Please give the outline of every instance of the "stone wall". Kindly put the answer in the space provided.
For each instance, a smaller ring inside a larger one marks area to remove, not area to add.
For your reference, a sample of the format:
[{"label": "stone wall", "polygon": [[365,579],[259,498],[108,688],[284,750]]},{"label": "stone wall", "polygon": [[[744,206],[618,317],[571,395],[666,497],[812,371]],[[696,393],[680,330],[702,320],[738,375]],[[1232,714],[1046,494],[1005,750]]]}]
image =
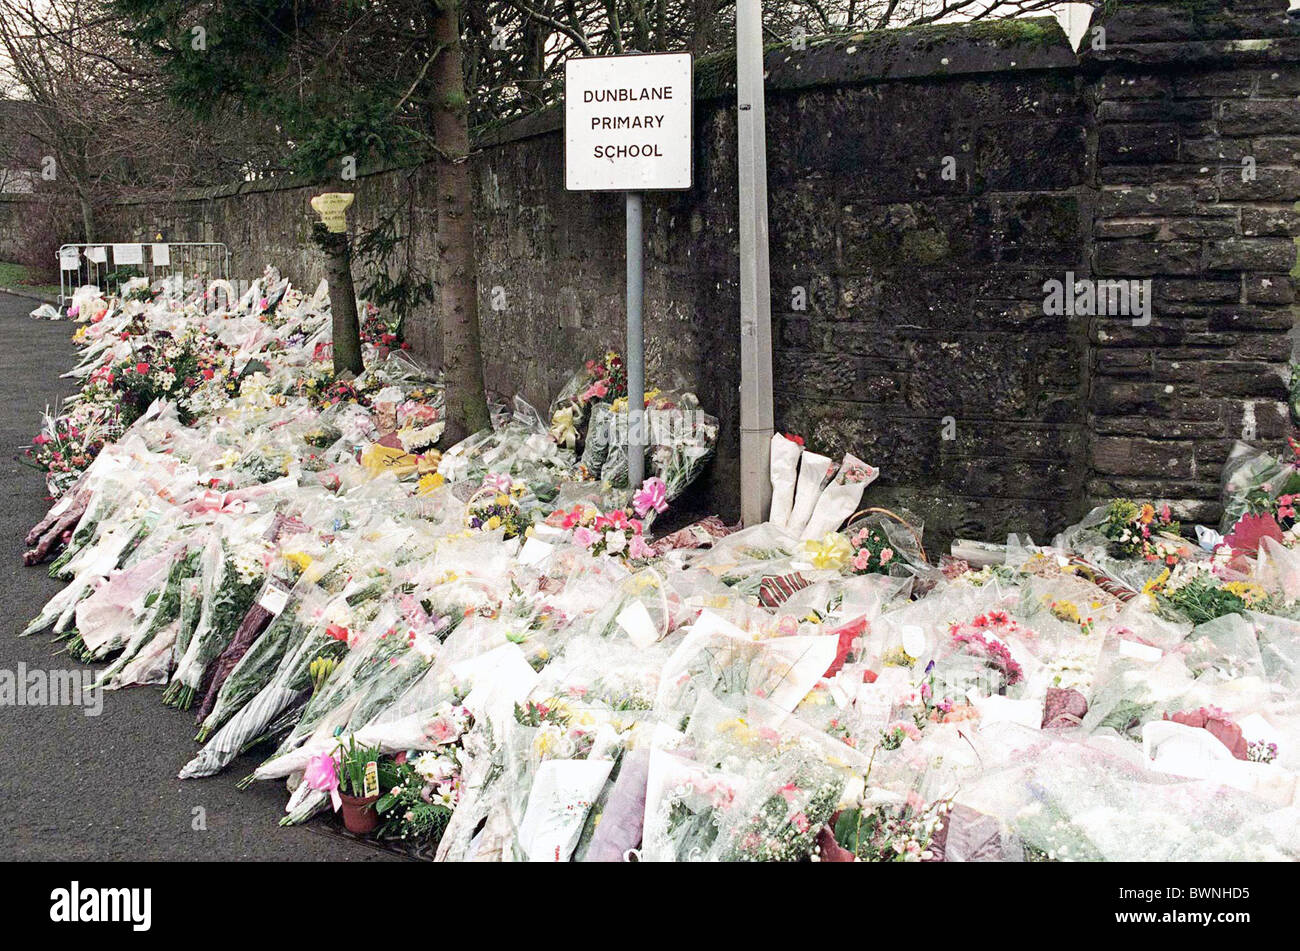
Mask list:
[{"label": "stone wall", "polygon": [[[1112,493],[1168,496],[1185,517],[1215,517],[1219,467],[1237,436],[1275,443],[1286,427],[1283,374],[1290,350],[1300,172],[1300,33],[1285,17],[1286,0],[1125,0],[1077,57],[1051,20],[920,29],[768,53],[768,140],[777,424],[826,452],[853,451],[884,470],[868,500],[919,512],[936,547],[957,535],[992,537],[1019,530],[1043,539]],[[543,405],[581,358],[623,343],[623,210],[621,196],[565,192],[560,117],[554,109],[494,134],[475,157],[481,300],[489,389]],[[734,85],[726,58],[697,62],[696,185],[689,193],[661,193],[647,198],[647,356],[652,383],[692,387],[724,423],[720,458],[699,503],[732,516],[737,508],[738,351],[737,222]],[[321,186],[246,185],[224,192],[118,208],[114,236],[226,241],[238,276],[273,262],[300,283],[318,280],[321,268],[306,238],[309,199]],[[431,173],[421,167],[362,176],[353,220],[363,225],[395,206],[414,261],[427,271],[434,255]],[[1075,278],[1153,280],[1155,305],[1151,320],[1049,314],[1043,285]],[[409,331],[418,349],[437,362],[436,325],[431,316]],[[1254,178],[1242,181],[1245,157],[1254,158]]]},{"label": "stone wall", "polygon": [[1277,444],[1288,431],[1286,364],[1291,355],[1296,249],[1294,238],[1300,231],[1296,200],[1300,193],[1300,39],[1280,14],[1286,4],[1256,1],[1187,15],[1188,4],[1149,4],[1129,6],[1109,24],[1107,49],[1089,57],[1101,74],[1095,87],[1098,173],[1092,264],[1096,275],[1152,278],[1156,313],[1150,326],[1134,326],[1131,321],[1099,319],[1092,321],[1091,463],[1090,494],[1097,497],[1171,495],[1184,500],[1183,514],[1199,519],[1217,519],[1220,470],[1236,438]]}]

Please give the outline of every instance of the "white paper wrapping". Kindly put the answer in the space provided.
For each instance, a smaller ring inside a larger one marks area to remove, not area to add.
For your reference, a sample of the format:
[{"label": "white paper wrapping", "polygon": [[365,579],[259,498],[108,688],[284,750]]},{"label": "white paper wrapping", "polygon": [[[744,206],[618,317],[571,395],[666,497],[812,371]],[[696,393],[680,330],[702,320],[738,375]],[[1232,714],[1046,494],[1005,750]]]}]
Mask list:
[{"label": "white paper wrapping", "polygon": [[797,537],[801,535],[803,530],[812,514],[821,495],[822,485],[833,461],[828,457],[804,450],[801,455],[801,462],[794,505],[789,518],[784,526],[788,532]]}]

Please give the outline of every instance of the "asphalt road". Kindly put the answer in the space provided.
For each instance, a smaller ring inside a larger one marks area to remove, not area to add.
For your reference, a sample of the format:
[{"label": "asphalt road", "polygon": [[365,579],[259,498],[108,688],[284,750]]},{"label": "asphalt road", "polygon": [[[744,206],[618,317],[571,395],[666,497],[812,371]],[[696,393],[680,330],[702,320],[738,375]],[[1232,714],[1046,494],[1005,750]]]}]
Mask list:
[{"label": "asphalt road", "polygon": [[[395,856],[325,832],[334,820],[320,817],[305,827],[281,828],[276,824],[288,796],[281,783],[260,783],[241,793],[234,785],[260,762],[257,756],[244,756],[218,777],[181,782],[175,775],[195,752],[193,715],[162,706],[159,687],[104,692],[103,713],[91,718],[78,706],[0,706],[0,860],[385,860]],[[30,320],[35,302],[0,293],[0,671],[65,670],[82,666],[60,654],[47,633],[21,639],[16,635],[60,587],[43,569],[22,567],[23,537],[48,508],[42,476],[18,459],[38,429],[41,410],[72,391],[69,382],[58,377],[73,366],[72,324]]]}]

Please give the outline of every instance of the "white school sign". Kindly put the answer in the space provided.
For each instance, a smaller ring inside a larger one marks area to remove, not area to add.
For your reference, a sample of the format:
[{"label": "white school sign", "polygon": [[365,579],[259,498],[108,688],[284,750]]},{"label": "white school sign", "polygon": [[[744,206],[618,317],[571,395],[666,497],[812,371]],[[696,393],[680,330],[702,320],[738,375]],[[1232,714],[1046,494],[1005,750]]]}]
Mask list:
[{"label": "white school sign", "polygon": [[565,100],[566,180],[567,190],[610,191],[685,190],[692,186],[692,55],[685,53],[575,58],[566,61]]}]

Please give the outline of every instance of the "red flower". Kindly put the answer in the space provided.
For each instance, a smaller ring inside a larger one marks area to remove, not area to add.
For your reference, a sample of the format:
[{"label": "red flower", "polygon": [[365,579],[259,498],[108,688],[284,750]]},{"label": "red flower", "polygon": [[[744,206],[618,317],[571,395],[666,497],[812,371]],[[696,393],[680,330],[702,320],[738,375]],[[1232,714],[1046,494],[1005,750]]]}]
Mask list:
[{"label": "red flower", "polygon": [[137,373],[143,375],[148,373],[150,367],[147,362],[140,362],[136,364],[135,369]]},{"label": "red flower", "polygon": [[786,433],[782,434],[784,438],[804,448],[805,443],[804,439],[800,436],[793,434]]},{"label": "red flower", "polygon": [[215,374],[214,370],[210,368],[206,368],[201,371],[201,374],[205,380],[212,380]]},{"label": "red flower", "polygon": [[346,643],[349,636],[349,632],[347,628],[336,624],[332,624],[327,627],[326,632],[328,636]]}]

